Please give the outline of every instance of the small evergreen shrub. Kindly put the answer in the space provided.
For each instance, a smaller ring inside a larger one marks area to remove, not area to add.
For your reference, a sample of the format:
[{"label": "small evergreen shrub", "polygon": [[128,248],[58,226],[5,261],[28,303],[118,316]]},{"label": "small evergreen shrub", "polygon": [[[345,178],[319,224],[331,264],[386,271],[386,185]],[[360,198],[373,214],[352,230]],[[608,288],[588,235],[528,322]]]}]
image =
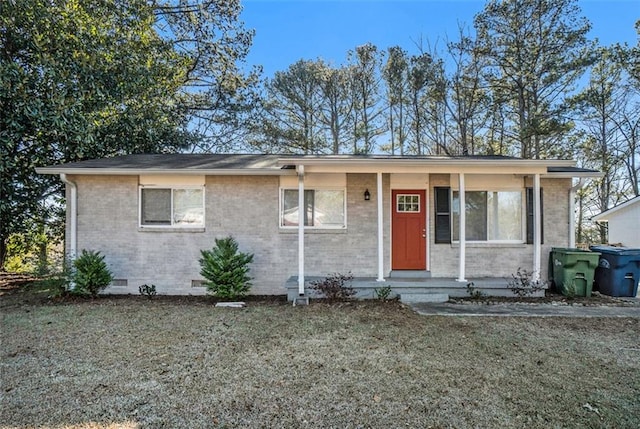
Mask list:
[{"label": "small evergreen shrub", "polygon": [[374,291],[376,298],[380,300],[385,301],[389,299],[392,291],[392,289],[390,285],[388,285],[383,287],[377,288],[375,288]]},{"label": "small evergreen shrub", "polygon": [[565,280],[562,287],[561,292],[570,300],[574,299],[576,296],[576,289],[575,282],[572,280]]},{"label": "small evergreen shrub", "polygon": [[225,299],[235,299],[243,297],[247,295],[251,287],[249,272],[249,265],[253,260],[253,254],[239,252],[238,248],[238,244],[234,238],[230,236],[222,239],[215,239],[215,247],[211,250],[201,250],[201,259],[199,260],[201,267],[200,273],[206,280],[204,283],[210,293],[217,297]]},{"label": "small evergreen shrub", "polygon": [[157,293],[155,284],[147,285],[149,284],[144,284],[140,286],[139,287],[139,291],[140,295],[146,296],[148,299],[152,299]]},{"label": "small evergreen shrub", "polygon": [[474,282],[468,282],[466,286],[467,294],[473,299],[479,299],[485,296],[485,294],[481,291],[477,289],[476,288]]},{"label": "small evergreen shrub", "polygon": [[346,274],[334,273],[324,279],[310,282],[310,288],[315,290],[323,295],[327,300],[339,300],[351,298],[356,293],[353,288],[345,286],[345,283],[353,280],[353,275],[350,273]]},{"label": "small evergreen shrub", "polygon": [[525,269],[518,268],[516,274],[512,274],[512,279],[508,281],[508,287],[517,297],[525,297],[534,293],[547,287],[547,282],[539,280],[535,281],[532,280],[533,273],[528,271]]},{"label": "small evergreen shrub", "polygon": [[97,251],[92,251],[82,250],[81,254],[73,263],[74,271],[72,278],[75,284],[75,288],[74,292],[81,294],[86,294],[95,297],[112,282],[113,277],[104,260],[104,256]]}]

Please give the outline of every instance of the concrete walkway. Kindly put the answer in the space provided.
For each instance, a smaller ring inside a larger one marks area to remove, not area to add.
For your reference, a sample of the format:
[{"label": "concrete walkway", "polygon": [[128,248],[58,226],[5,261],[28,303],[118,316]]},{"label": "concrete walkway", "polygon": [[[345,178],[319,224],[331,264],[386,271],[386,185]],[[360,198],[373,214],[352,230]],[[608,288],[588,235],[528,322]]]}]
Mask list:
[{"label": "concrete walkway", "polygon": [[640,318],[640,305],[626,306],[593,306],[571,305],[541,304],[465,304],[443,303],[409,303],[410,307],[419,314],[430,316],[480,316],[499,317],[503,316],[516,317],[621,317]]}]

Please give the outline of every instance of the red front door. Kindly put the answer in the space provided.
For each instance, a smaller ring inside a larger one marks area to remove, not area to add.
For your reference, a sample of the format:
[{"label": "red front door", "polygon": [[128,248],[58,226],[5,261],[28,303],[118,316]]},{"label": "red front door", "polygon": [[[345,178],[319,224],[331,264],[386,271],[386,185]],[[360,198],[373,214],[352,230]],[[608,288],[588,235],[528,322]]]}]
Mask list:
[{"label": "red front door", "polygon": [[392,270],[426,270],[426,207],[424,190],[392,190]]}]

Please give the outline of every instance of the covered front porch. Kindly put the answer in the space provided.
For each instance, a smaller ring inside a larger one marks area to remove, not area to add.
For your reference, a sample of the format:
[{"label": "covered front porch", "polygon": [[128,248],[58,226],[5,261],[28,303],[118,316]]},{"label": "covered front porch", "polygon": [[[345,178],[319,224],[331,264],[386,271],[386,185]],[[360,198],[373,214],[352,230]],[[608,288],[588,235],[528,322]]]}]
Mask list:
[{"label": "covered front porch", "polygon": [[[402,276],[394,277],[393,273],[383,281],[379,281],[374,277],[356,277],[345,286],[355,289],[355,299],[377,299],[376,291],[387,286],[391,288],[390,298],[396,298],[405,303],[416,302],[446,302],[450,298],[469,297],[471,290],[489,296],[515,296],[508,286],[509,278],[493,277],[470,278],[465,282],[461,282],[455,278],[436,278],[428,277],[428,272],[422,277],[408,277]],[[298,276],[291,276],[285,284],[287,291],[287,300],[294,301],[299,295]],[[318,276],[312,276],[305,279],[307,283],[305,290],[306,296],[313,298],[320,297],[314,290],[309,287],[310,282],[324,279]],[[546,293],[543,289],[532,293],[531,297],[542,297]],[[472,285],[472,289],[468,289],[468,285]]]},{"label": "covered front porch", "polygon": [[[548,252],[551,246],[573,246],[573,195],[582,182],[574,186],[571,179],[591,177],[593,172],[575,169],[571,161],[533,160],[486,157],[441,158],[437,157],[322,157],[304,156],[280,160],[284,168],[297,171],[295,176],[280,184],[287,189],[282,225],[297,235],[297,273],[290,272],[286,285],[288,298],[293,301],[316,296],[308,284],[326,273],[352,271],[356,277],[349,286],[356,290],[358,298],[374,298],[376,289],[390,287],[393,295],[406,302],[431,300],[446,301],[450,297],[463,297],[475,292],[493,296],[514,296],[508,285],[510,274],[521,268],[530,272],[533,283],[544,279]],[[338,229],[321,231],[313,221],[316,212],[306,197],[331,182],[332,175],[340,176],[345,198],[343,217]],[[542,181],[546,187],[548,216],[546,222],[548,240],[543,239]],[[298,221],[298,207],[306,207],[304,222]],[[407,270],[421,270],[417,275],[402,273]],[[338,268],[326,262],[333,261]]]}]

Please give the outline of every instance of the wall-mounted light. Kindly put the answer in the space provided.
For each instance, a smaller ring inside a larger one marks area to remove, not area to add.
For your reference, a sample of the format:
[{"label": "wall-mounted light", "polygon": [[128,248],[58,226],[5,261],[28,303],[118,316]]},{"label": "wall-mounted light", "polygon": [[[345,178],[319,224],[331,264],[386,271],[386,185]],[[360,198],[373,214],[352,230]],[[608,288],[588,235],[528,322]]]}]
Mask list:
[{"label": "wall-mounted light", "polygon": [[365,201],[369,201],[371,199],[371,195],[368,189],[366,189],[364,193],[364,199]]}]

